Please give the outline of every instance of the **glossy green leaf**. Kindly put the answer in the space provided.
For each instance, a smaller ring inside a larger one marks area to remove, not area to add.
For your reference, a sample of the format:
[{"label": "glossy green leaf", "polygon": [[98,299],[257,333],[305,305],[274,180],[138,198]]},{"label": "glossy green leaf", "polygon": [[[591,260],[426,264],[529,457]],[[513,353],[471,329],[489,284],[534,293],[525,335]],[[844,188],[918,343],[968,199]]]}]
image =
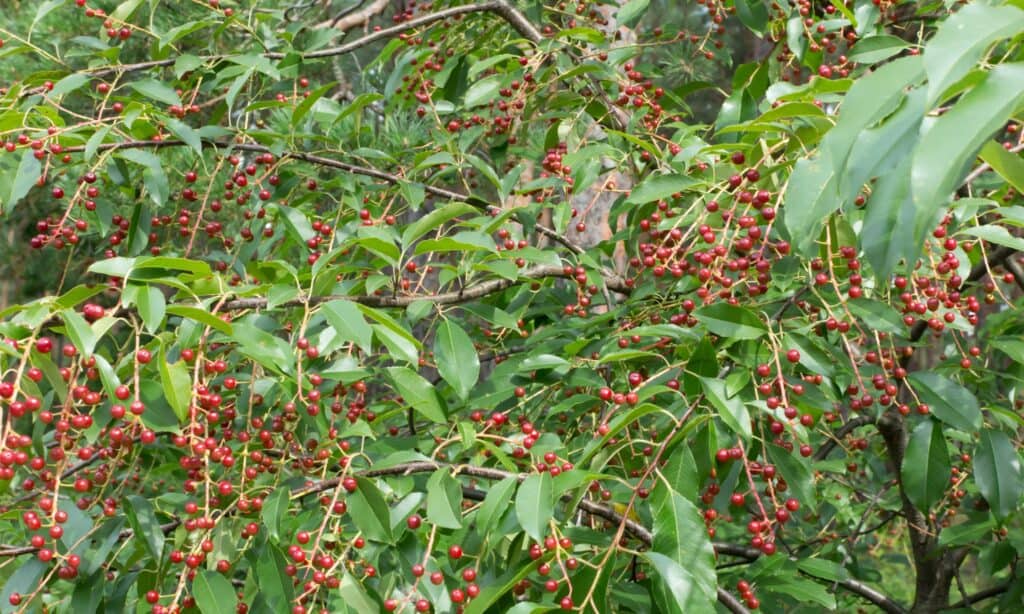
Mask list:
[{"label": "glossy green leaf", "polygon": [[501,518],[508,510],[519,481],[514,477],[507,477],[498,482],[494,483],[488,491],[483,502],[475,515],[476,525],[481,535],[488,535],[497,525]]},{"label": "glossy green leaf", "polygon": [[386,370],[390,378],[406,403],[427,419],[437,423],[445,422],[447,413],[434,387],[423,377],[408,367],[391,367]]},{"label": "glossy green leaf", "polygon": [[994,67],[983,82],[966,93],[945,113],[938,117],[921,138],[913,157],[911,177],[915,214],[915,245],[920,245],[925,235],[933,226],[936,218],[966,174],[968,166],[982,146],[1012,115],[1024,99],[1024,63],[1008,63]]},{"label": "glossy green leaf", "polygon": [[169,183],[160,158],[150,152],[138,149],[129,149],[120,151],[117,155],[122,158],[143,166],[143,181],[150,198],[157,207],[162,207],[169,197],[170,193]]},{"label": "glossy green leaf", "polygon": [[982,418],[977,399],[970,391],[950,379],[933,372],[916,372],[909,375],[908,379],[922,402],[929,405],[931,414],[952,427],[968,432],[977,431],[981,426]]},{"label": "glossy green leaf", "polygon": [[767,7],[762,0],[735,0],[734,4],[737,16],[744,25],[753,32],[757,34],[763,34],[767,25],[768,19],[768,11]]},{"label": "glossy green leaf", "polygon": [[1013,235],[1004,226],[990,225],[982,225],[963,229],[963,233],[982,239],[992,244],[1001,245],[1020,251],[1024,250],[1024,238]]},{"label": "glossy green leaf", "polygon": [[903,39],[891,35],[883,34],[867,37],[859,40],[853,47],[848,56],[851,61],[869,64],[885,60],[909,47],[908,43]]},{"label": "glossy green leaf", "polygon": [[781,447],[769,444],[766,448],[770,460],[776,467],[777,471],[785,480],[791,491],[802,504],[811,508],[815,508],[817,500],[814,482],[813,471],[808,460],[797,456]]},{"label": "glossy green leaf", "polygon": [[92,354],[98,340],[90,324],[78,313],[69,309],[61,311],[61,319],[64,321],[67,334],[73,344],[80,353],[88,357]]},{"label": "glossy green leaf", "polygon": [[147,79],[128,83],[130,87],[143,96],[166,105],[172,105],[181,106],[181,100],[173,88],[159,81],[152,79]]},{"label": "glossy green leaf", "polygon": [[320,309],[331,326],[341,338],[354,343],[362,350],[368,354],[372,352],[372,346],[373,330],[366,320],[363,313],[353,302],[344,300],[335,300],[323,304]]},{"label": "glossy green leaf", "polygon": [[973,461],[974,478],[982,495],[989,504],[996,517],[1000,519],[1005,518],[1018,508],[1024,491],[1024,473],[1022,473],[1021,458],[1013,443],[1007,435],[1001,431],[985,429],[981,433],[980,439]]},{"label": "glossy green leaf", "polygon": [[496,76],[483,79],[473,84],[466,92],[464,100],[464,107],[470,108],[486,104],[495,98],[502,86],[501,78]]},{"label": "glossy green leaf", "polygon": [[203,309],[198,308],[185,305],[167,305],[166,310],[167,314],[189,319],[210,327],[229,336],[233,334],[233,330],[232,325],[219,317]]},{"label": "glossy green leaf", "polygon": [[160,560],[165,542],[165,536],[155,514],[154,508],[149,500],[139,495],[128,495],[124,500],[129,522],[136,538],[141,537],[143,543],[152,560]]},{"label": "glossy green leaf", "polygon": [[952,466],[950,462],[948,447],[940,424],[930,419],[925,419],[912,431],[908,441],[901,469],[901,480],[906,497],[921,511],[927,513],[930,508],[942,498],[949,484]]},{"label": "glossy green leaf", "polygon": [[189,415],[189,411],[192,401],[192,376],[186,363],[182,360],[172,363],[167,361],[162,352],[158,359],[161,382],[166,400],[180,422],[187,422]]},{"label": "glossy green leaf", "polygon": [[461,509],[462,505],[462,489],[457,479],[446,469],[439,469],[432,474],[427,483],[427,519],[436,526],[447,529],[458,529],[462,527]]},{"label": "glossy green leaf", "polygon": [[[715,555],[700,511],[694,504],[672,489],[660,485],[652,491],[651,500],[653,511],[653,551],[668,558],[685,569],[691,581],[685,585],[688,592],[676,595],[678,604],[683,612],[706,611],[715,603],[717,582],[715,568]],[[664,576],[658,576],[664,582]]]},{"label": "glossy green leaf", "polygon": [[721,301],[699,309],[694,314],[700,323],[712,333],[726,339],[757,339],[767,333],[767,327],[754,312],[742,307],[730,305]]},{"label": "glossy green leaf", "polygon": [[446,319],[436,328],[435,335],[434,353],[437,369],[444,380],[450,384],[460,399],[466,400],[471,390],[478,380],[480,371],[480,364],[477,352],[469,335],[457,324],[450,319]]},{"label": "glossy green leaf", "polygon": [[163,294],[158,287],[150,285],[139,287],[139,291],[136,297],[136,304],[138,308],[138,312],[143,321],[146,329],[150,334],[154,334],[160,328],[166,313],[166,302]]},{"label": "glossy green leaf", "polygon": [[663,612],[675,614],[685,614],[692,611],[714,611],[714,603],[706,601],[697,581],[688,569],[675,560],[657,552],[650,551],[643,553],[643,557],[649,562],[656,572],[656,576],[651,586],[652,596]]},{"label": "glossy green leaf", "polygon": [[218,614],[222,612],[235,610],[237,599],[235,590],[227,578],[215,571],[203,570],[198,573],[193,581],[192,588],[197,607],[204,614]]},{"label": "glossy green leaf", "polygon": [[379,489],[372,480],[358,477],[356,490],[347,495],[347,501],[349,509],[349,515],[356,526],[364,535],[368,539],[383,542],[391,542],[393,538],[389,517],[388,505]]},{"label": "glossy green leaf", "polygon": [[1009,152],[997,141],[989,140],[982,148],[978,155],[997,173],[1019,192],[1024,192],[1024,161],[1019,154]]},{"label": "glossy green leaf", "polygon": [[9,212],[20,200],[26,196],[39,179],[42,173],[42,165],[35,157],[31,149],[26,148],[23,152],[15,175],[5,195],[4,199],[0,204],[0,212]]},{"label": "glossy green leaf", "polygon": [[402,235],[402,244],[407,250],[413,242],[430,232],[439,228],[444,224],[461,216],[480,214],[479,210],[465,203],[459,202],[453,202],[438,208],[408,225]]},{"label": "glossy green leaf", "polygon": [[380,324],[370,324],[373,330],[376,338],[386,347],[390,356],[394,360],[401,360],[414,365],[418,364],[419,356],[419,352],[415,343],[405,334],[399,333],[393,328]]},{"label": "glossy green leaf", "polygon": [[695,185],[696,181],[682,174],[673,174],[671,175],[653,175],[648,177],[631,190],[626,202],[634,204],[642,204],[670,198],[673,194],[682,192]]},{"label": "glossy green leaf", "polygon": [[264,499],[261,514],[261,518],[264,525],[268,530],[271,537],[275,541],[280,539],[283,519],[289,514],[290,494],[289,488],[280,487]]},{"label": "glossy green leaf", "polygon": [[539,542],[549,533],[548,524],[553,515],[554,505],[554,495],[552,485],[552,478],[548,472],[528,476],[520,485],[515,498],[515,511],[519,523],[530,537]]},{"label": "glossy green leaf", "polygon": [[647,10],[651,0],[630,0],[621,5],[616,14],[616,20],[619,26],[629,27],[635,24]]},{"label": "glossy green leaf", "polygon": [[929,104],[937,103],[944,92],[976,66],[991,45],[998,40],[1016,35],[1024,28],[1024,10],[1009,5],[997,6],[974,2],[966,5],[943,22],[936,33],[924,48],[923,58],[929,81]]},{"label": "glossy green leaf", "polygon": [[701,377],[700,381],[705,395],[716,409],[719,415],[732,431],[748,442],[752,436],[749,413],[743,401],[737,396],[731,396],[727,393],[725,381],[720,379]]}]

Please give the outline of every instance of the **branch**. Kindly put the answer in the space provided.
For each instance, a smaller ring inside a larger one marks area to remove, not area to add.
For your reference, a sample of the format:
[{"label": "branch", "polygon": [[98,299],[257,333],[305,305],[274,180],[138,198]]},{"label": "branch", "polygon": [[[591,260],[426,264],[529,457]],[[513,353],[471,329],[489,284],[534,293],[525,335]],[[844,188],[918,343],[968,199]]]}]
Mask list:
[{"label": "branch", "polygon": [[[838,585],[872,603],[888,614],[906,614],[906,609],[898,603],[887,596],[867,585],[859,581],[851,579],[838,580]],[[817,577],[802,571],[811,578]]]},{"label": "branch", "polygon": [[343,32],[353,28],[367,24],[369,20],[383,12],[389,4],[389,0],[376,0],[370,5],[360,10],[355,11],[362,4],[362,0],[350,9],[346,10],[329,20],[316,25],[313,29],[333,28]]},{"label": "branch", "polygon": [[[485,2],[478,4],[471,4],[449,8],[411,19],[400,24],[373,32],[343,45],[302,54],[298,57],[303,60],[332,57],[353,52],[374,42],[401,34],[418,27],[431,24],[451,17],[478,12],[492,12],[504,18],[504,13],[498,12],[497,2]],[[178,58],[167,59],[84,69],[80,72],[98,77],[109,75],[172,66]],[[230,58],[231,54],[200,56],[202,62],[216,62]],[[262,55],[270,60],[280,60],[286,57],[286,53],[276,52],[267,52]]]},{"label": "branch", "polygon": [[[300,152],[284,152],[277,154],[268,147],[252,143],[235,143],[228,141],[202,140],[203,147],[223,148],[260,153],[270,153],[283,158],[298,160],[324,167],[339,169],[355,174],[374,178],[394,184],[409,180],[394,174],[317,155]],[[453,201],[466,203],[485,212],[502,211],[501,207],[488,203],[477,197],[456,192],[427,184],[423,184],[424,191],[435,196]],[[96,151],[105,151],[125,149],[150,148],[158,149],[172,147],[189,146],[184,141],[169,139],[167,140],[136,140],[101,144]],[[555,230],[537,223],[535,227],[538,233],[549,237],[576,254],[583,254],[584,250]],[[64,153],[79,153],[85,150],[85,145],[64,148]]]},{"label": "branch", "polygon": [[848,421],[832,434],[832,437],[825,442],[817,451],[814,456],[814,460],[818,461],[824,460],[839,443],[842,438],[857,428],[875,422],[874,418],[867,415],[861,415]]},{"label": "branch", "polygon": [[[417,301],[429,301],[438,305],[457,304],[481,298],[504,290],[520,283],[525,279],[539,279],[553,277],[569,277],[561,265],[537,265],[521,272],[518,280],[512,280],[504,278],[486,281],[460,290],[430,295],[382,296],[370,295],[359,296],[337,295],[318,296],[289,300],[278,305],[282,307],[314,305],[335,300],[347,300],[374,307],[405,307]],[[224,311],[263,308],[269,303],[266,297],[252,297],[227,301],[220,308]],[[624,293],[632,291],[621,278],[606,279],[605,283],[612,289]]]},{"label": "branch", "polygon": [[747,614],[750,612],[740,602],[735,596],[721,588],[717,588],[717,593],[718,601],[727,609],[734,614]]},{"label": "branch", "polygon": [[1006,592],[1014,585],[1013,581],[985,589],[971,595],[965,597],[960,601],[944,609],[959,609],[973,606],[979,601],[985,600],[997,596]]}]

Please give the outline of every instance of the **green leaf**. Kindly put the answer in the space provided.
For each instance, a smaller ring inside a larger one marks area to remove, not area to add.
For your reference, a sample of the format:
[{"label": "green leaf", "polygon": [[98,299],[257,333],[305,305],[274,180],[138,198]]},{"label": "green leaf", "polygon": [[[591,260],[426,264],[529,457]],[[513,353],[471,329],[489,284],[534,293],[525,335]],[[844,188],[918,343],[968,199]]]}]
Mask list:
[{"label": "green leaf", "polygon": [[289,373],[293,371],[295,359],[292,349],[286,341],[255,326],[244,322],[237,322],[233,325],[232,336],[239,345],[239,351],[253,359],[272,371]]},{"label": "green leaf", "polygon": [[626,202],[632,204],[642,204],[670,198],[673,194],[682,192],[695,185],[696,181],[684,175],[678,174],[671,175],[653,175],[643,180],[641,184],[632,189]]},{"label": "green leaf", "polygon": [[768,13],[767,8],[761,0],[735,0],[734,5],[736,9],[736,13],[741,22],[749,29],[756,34],[763,35],[768,21]]},{"label": "green leaf", "polygon": [[482,586],[479,596],[472,599],[466,608],[464,614],[486,614],[501,610],[492,606],[505,594],[512,590],[514,586],[535,571],[544,561],[546,557],[542,558],[510,570],[492,582]]},{"label": "green leaf", "polygon": [[346,497],[349,505],[349,514],[358,529],[369,539],[382,542],[389,542],[393,540],[389,517],[389,509],[380,491],[373,481],[361,477],[357,479],[357,489]]},{"label": "green leaf", "polygon": [[970,519],[960,524],[943,529],[939,536],[939,546],[947,546],[968,545],[987,537],[992,539],[992,532],[997,526],[990,516],[981,521],[974,519]]},{"label": "green leaf", "polygon": [[[942,94],[976,66],[993,43],[1000,39],[1017,35],[1024,27],[1024,11],[1011,6],[992,6],[980,3],[970,3],[942,22],[936,33],[925,47],[923,54],[924,64],[929,80],[929,106],[940,100]],[[963,136],[970,133],[965,130]]]},{"label": "green leaf", "polygon": [[86,73],[76,72],[68,75],[56,83],[50,92],[50,96],[56,97],[78,90],[89,82],[90,78]]},{"label": "green leaf", "polygon": [[1019,192],[1024,192],[1024,160],[1020,155],[1009,152],[998,141],[990,140],[982,148],[979,155],[996,172]]},{"label": "green leaf", "polygon": [[153,561],[161,560],[165,537],[157,519],[152,505],[148,499],[138,495],[128,495],[124,500],[129,522],[132,527],[136,539],[141,537],[148,553]]},{"label": "green leaf", "polygon": [[419,356],[419,352],[415,343],[411,341],[406,336],[387,326],[380,324],[370,324],[377,338],[387,349],[393,359],[400,359],[411,364],[418,364]]},{"label": "green leaf", "polygon": [[497,526],[500,519],[508,509],[519,480],[511,475],[492,485],[475,516],[476,527],[480,535],[487,535]]},{"label": "green leaf", "polygon": [[475,386],[480,372],[480,364],[478,354],[469,335],[453,321],[446,319],[438,327],[435,333],[434,353],[437,369],[442,378],[452,386],[459,398],[464,401],[468,398],[470,390]]},{"label": "green leaf", "polygon": [[285,487],[280,487],[264,499],[261,515],[262,521],[269,531],[271,538],[276,541],[280,540],[280,536],[282,527],[282,522],[289,513],[290,497],[290,490]]},{"label": "green leaf", "polygon": [[630,0],[620,6],[616,14],[616,21],[619,26],[629,27],[635,24],[647,10],[650,0]]},{"label": "green leaf", "polygon": [[539,542],[543,541],[548,532],[548,524],[552,517],[555,503],[552,485],[552,478],[548,472],[537,474],[531,474],[521,483],[515,499],[515,507],[516,515],[520,525],[530,537]]},{"label": "green leaf", "polygon": [[663,612],[674,614],[686,614],[690,612],[710,612],[715,610],[713,602],[706,602],[699,586],[693,575],[679,563],[671,558],[657,552],[650,551],[642,553],[655,570],[657,574],[651,586],[652,596]]},{"label": "green leaf", "polygon": [[345,604],[355,612],[376,612],[382,610],[381,605],[375,602],[369,595],[361,583],[348,572],[344,572],[338,590]]},{"label": "green leaf", "polygon": [[197,155],[202,155],[202,142],[198,133],[192,128],[183,122],[173,118],[168,118],[165,122],[169,131],[191,148]]},{"label": "green leaf", "polygon": [[[917,252],[914,234],[914,213],[910,181],[911,160],[909,155],[890,172],[883,175],[878,181],[867,203],[863,226],[859,236],[860,245],[877,278],[886,279],[895,271],[899,262],[909,264],[915,261]],[[871,300],[871,305],[881,305]],[[900,328],[888,332],[900,332]]]},{"label": "green leaf", "polygon": [[783,339],[783,349],[787,351],[795,349],[799,352],[799,364],[807,368],[810,372],[832,378],[834,371],[833,365],[834,359],[821,350],[811,339],[798,333],[789,332]]},{"label": "green leaf", "polygon": [[899,53],[911,45],[897,36],[882,34],[861,39],[854,45],[848,57],[852,61],[869,64],[883,61]]},{"label": "green leaf", "polygon": [[718,411],[719,415],[732,431],[749,443],[752,435],[749,415],[746,406],[738,396],[730,397],[727,392],[725,380],[705,377],[701,377],[700,379],[705,396],[709,399],[712,404]]},{"label": "green leaf", "polygon": [[11,183],[9,192],[7,192],[5,201],[0,202],[0,212],[9,212],[17,202],[26,196],[42,175],[42,167],[40,161],[36,159],[31,148],[24,148],[14,179]]},{"label": "green leaf", "polygon": [[353,302],[345,300],[335,300],[323,304],[320,309],[324,314],[327,321],[343,339],[354,343],[364,352],[368,354],[372,353],[372,342],[373,330],[367,322],[362,312]]},{"label": "green leaf", "polygon": [[694,314],[701,323],[712,333],[724,339],[757,339],[767,333],[767,327],[756,314],[748,309],[723,302],[717,302],[711,305],[698,309]]},{"label": "green leaf", "polygon": [[989,504],[996,517],[1000,519],[1005,518],[1018,508],[1024,489],[1024,476],[1022,472],[1020,456],[1015,448],[1014,444],[1006,434],[1001,431],[985,429],[981,432],[980,440],[973,461],[974,476],[981,494]]},{"label": "green leaf", "polygon": [[255,579],[261,595],[265,596],[267,603],[278,611],[290,609],[294,593],[294,589],[289,577],[285,573],[286,561],[278,549],[267,544],[258,555],[252,550],[251,566],[255,569]]},{"label": "green leaf", "polygon": [[192,378],[184,361],[180,360],[174,363],[169,363],[162,354],[158,359],[161,382],[166,400],[181,423],[187,421],[192,398]]},{"label": "green leaf", "polygon": [[389,367],[387,371],[390,378],[403,398],[405,403],[411,406],[426,418],[436,423],[444,423],[447,418],[442,402],[433,386],[424,378],[410,368],[404,367]]},{"label": "green leaf", "polygon": [[769,444],[766,448],[770,460],[776,467],[798,500],[810,508],[816,507],[816,492],[814,486],[813,472],[807,459],[795,456],[784,448]]},{"label": "green leaf", "polygon": [[1011,116],[1024,99],[1024,63],[1000,64],[991,70],[984,81],[963,95],[950,110],[938,117],[921,139],[914,154],[911,176],[915,214],[915,246],[921,245],[927,232],[932,228],[935,218],[947,203],[951,194],[963,179],[969,165],[981,147]]},{"label": "green leaf", "polygon": [[233,329],[231,324],[223,320],[219,317],[203,309],[184,305],[168,305],[166,309],[167,314],[189,319],[210,327],[229,336],[233,334]]},{"label": "green leaf", "polygon": [[229,581],[217,571],[204,570],[197,574],[192,584],[193,594],[196,601],[196,605],[203,614],[216,614],[233,611],[237,604],[237,598],[235,590]]},{"label": "green leaf", "polygon": [[64,321],[67,334],[78,351],[86,357],[91,356],[98,340],[92,328],[80,314],[70,309],[61,310],[61,319]]},{"label": "green leaf", "polygon": [[[40,582],[47,571],[51,569],[49,565],[41,561],[36,556],[23,557],[23,563],[7,577],[1,597],[5,605],[10,603],[11,594],[17,593],[21,595],[30,595],[39,588]],[[16,565],[13,559],[11,565]]]},{"label": "green leaf", "polygon": [[1024,239],[1010,234],[1008,230],[1004,226],[988,225],[965,228],[960,232],[977,237],[991,243],[1005,246],[1013,248],[1019,251],[1024,250]]},{"label": "green leaf", "polygon": [[931,414],[953,427],[968,432],[976,431],[981,427],[982,418],[977,399],[969,390],[947,378],[932,372],[913,372],[908,378],[920,400],[929,405]]},{"label": "green leaf", "polygon": [[803,604],[815,603],[827,610],[832,611],[836,610],[836,599],[827,586],[807,578],[802,577],[796,574],[783,572],[760,577],[757,584],[762,587],[764,591],[772,593],[782,593]]},{"label": "green leaf", "polygon": [[135,299],[139,314],[142,319],[146,329],[150,334],[154,334],[160,327],[165,316],[166,310],[166,302],[163,294],[158,287],[147,285],[139,287],[138,293]]},{"label": "green leaf", "polygon": [[169,186],[167,177],[162,167],[161,160],[151,152],[134,149],[120,150],[117,156],[143,166],[143,182],[149,194],[150,198],[158,207],[162,207],[169,197]]},{"label": "green leaf", "polygon": [[492,76],[476,82],[466,92],[464,102],[465,108],[470,108],[486,104],[495,98],[501,88],[501,76]]},{"label": "green leaf", "polygon": [[[856,81],[842,103],[837,123],[825,136],[815,157],[799,159],[789,179],[783,210],[784,225],[797,251],[806,254],[813,252],[823,224],[834,211],[838,209],[847,193],[840,193],[840,187],[844,179],[847,160],[855,143],[865,130],[891,114],[904,101],[907,86],[916,82],[925,74],[920,56],[909,56],[886,64]],[[801,37],[803,27],[800,19],[795,19]],[[847,186],[846,190],[860,190],[859,186]]]},{"label": "green leaf", "polygon": [[688,593],[676,595],[683,612],[711,611],[717,598],[717,583],[715,567],[715,554],[700,511],[694,504],[674,490],[658,485],[651,496],[653,515],[653,551],[670,559],[684,568],[692,582],[687,584]]},{"label": "green leaf", "polygon": [[330,82],[314,90],[304,97],[301,103],[295,109],[292,114],[291,123],[292,127],[298,127],[300,123],[316,102],[325,94],[338,84],[335,82]]},{"label": "green leaf", "polygon": [[304,243],[318,234],[312,227],[306,215],[296,209],[282,205],[278,205],[278,210],[281,215],[282,222],[284,221],[288,231],[297,242]]},{"label": "green leaf", "polygon": [[908,441],[901,469],[901,479],[906,496],[922,512],[927,513],[931,506],[940,500],[948,486],[951,473],[951,465],[946,441],[940,424],[930,419],[925,419],[913,430]]},{"label": "green leaf", "polygon": [[458,529],[462,527],[461,511],[463,498],[461,485],[450,473],[447,469],[442,468],[432,474],[427,483],[427,519],[432,523],[442,528],[449,529]]},{"label": "green leaf", "polygon": [[129,83],[130,87],[143,96],[170,106],[175,105],[180,107],[182,103],[180,98],[174,89],[162,82],[152,79],[137,81]]},{"label": "green leaf", "polygon": [[430,239],[421,241],[416,247],[414,251],[416,255],[433,252],[462,252],[485,251],[497,253],[496,245],[491,237],[483,233],[474,231],[463,231],[452,236],[438,239]]},{"label": "green leaf", "polygon": [[438,208],[408,225],[402,233],[402,244],[405,249],[409,248],[413,242],[429,232],[438,228],[443,224],[463,215],[479,215],[479,210],[472,206],[461,202],[453,202]]},{"label": "green leaf", "polygon": [[211,275],[211,270],[209,264],[200,260],[176,257],[162,256],[154,257],[142,257],[134,259],[133,269],[162,269],[172,271],[183,271],[191,273],[199,277],[205,277]]}]

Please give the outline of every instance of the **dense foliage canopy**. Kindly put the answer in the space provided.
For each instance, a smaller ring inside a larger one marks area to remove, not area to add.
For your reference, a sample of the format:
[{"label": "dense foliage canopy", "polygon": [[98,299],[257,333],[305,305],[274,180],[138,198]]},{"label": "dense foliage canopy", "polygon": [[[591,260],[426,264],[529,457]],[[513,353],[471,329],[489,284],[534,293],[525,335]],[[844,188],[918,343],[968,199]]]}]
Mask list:
[{"label": "dense foliage canopy", "polygon": [[863,0],[540,1],[234,0],[8,0],[0,31],[0,612],[547,612],[936,611],[947,608],[1021,612],[1024,364],[1024,158],[1024,2]]}]

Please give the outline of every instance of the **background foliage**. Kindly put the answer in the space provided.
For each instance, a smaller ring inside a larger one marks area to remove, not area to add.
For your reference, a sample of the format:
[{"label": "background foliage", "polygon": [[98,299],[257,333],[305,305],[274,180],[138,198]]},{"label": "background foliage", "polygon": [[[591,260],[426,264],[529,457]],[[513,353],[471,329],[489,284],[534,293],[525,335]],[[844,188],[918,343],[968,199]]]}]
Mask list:
[{"label": "background foliage", "polygon": [[0,611],[404,612],[655,612],[1020,610],[1024,594],[1017,572],[1021,542],[1022,301],[1024,2],[695,2],[297,2],[47,0],[11,3],[0,22],[0,308],[0,581]]}]

